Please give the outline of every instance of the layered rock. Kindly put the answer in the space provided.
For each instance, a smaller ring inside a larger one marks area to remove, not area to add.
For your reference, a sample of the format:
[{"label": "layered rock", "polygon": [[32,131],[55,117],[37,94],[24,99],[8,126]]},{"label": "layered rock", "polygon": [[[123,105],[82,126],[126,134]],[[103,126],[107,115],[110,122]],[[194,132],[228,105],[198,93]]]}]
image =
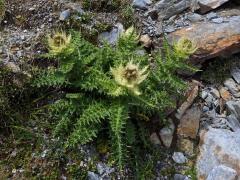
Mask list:
[{"label": "layered rock", "polygon": [[[233,176],[235,179],[240,177],[240,131],[232,132],[228,130],[220,129],[215,129],[211,128],[207,131],[201,132],[200,137],[201,146],[200,147],[200,153],[198,157],[197,164],[196,163],[198,179],[201,180],[211,179],[220,180],[216,178],[221,176],[223,177],[219,179],[221,179],[227,176],[227,179],[232,179]],[[215,175],[215,178],[211,178]],[[224,165],[224,168],[221,166]],[[221,169],[221,173],[220,170],[218,170]]]},{"label": "layered rock", "polygon": [[169,40],[173,42],[178,40],[181,37],[186,37],[197,43],[199,49],[195,54],[193,58],[192,58],[195,63],[202,62],[207,59],[213,58],[222,55],[226,55],[235,53],[240,52],[240,12],[238,11],[238,15],[233,16],[225,18],[226,17],[222,17],[222,22],[206,21],[194,23],[188,27],[183,28],[172,33],[168,35]]},{"label": "layered rock", "polygon": [[180,120],[180,122],[178,128],[178,134],[183,136],[185,137],[189,137],[195,139],[197,135],[199,127],[199,123],[201,114],[201,110],[200,108],[196,106],[197,107],[193,107],[190,109],[188,109],[184,115]]},{"label": "layered rock", "polygon": [[225,3],[229,1],[230,0],[198,0],[198,4],[201,12],[204,13],[205,13],[211,10],[215,9],[219,7]]}]

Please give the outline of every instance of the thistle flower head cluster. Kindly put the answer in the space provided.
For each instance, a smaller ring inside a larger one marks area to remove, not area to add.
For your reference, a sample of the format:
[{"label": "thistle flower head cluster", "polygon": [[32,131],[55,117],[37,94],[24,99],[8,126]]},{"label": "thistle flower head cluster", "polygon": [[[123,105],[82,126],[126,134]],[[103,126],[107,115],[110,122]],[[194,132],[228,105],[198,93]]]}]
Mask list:
[{"label": "thistle flower head cluster", "polygon": [[71,51],[71,49],[69,45],[70,45],[71,41],[71,35],[68,35],[64,32],[57,32],[52,36],[48,36],[48,44],[50,51],[51,54],[56,55],[60,54],[61,53],[66,50]]},{"label": "thistle flower head cluster", "polygon": [[141,83],[147,78],[148,74],[147,72],[148,66],[146,66],[142,69],[139,69],[139,64],[133,64],[133,62],[131,61],[125,66],[121,65],[115,68],[111,68],[111,73],[112,73],[117,84],[118,84],[123,87],[125,87],[135,94],[136,95],[140,95],[139,87],[138,87],[140,83]]},{"label": "thistle flower head cluster", "polygon": [[197,49],[197,45],[189,39],[184,37],[180,38],[174,45],[174,49],[179,56],[183,58],[185,58],[189,57],[189,55],[193,54]]}]

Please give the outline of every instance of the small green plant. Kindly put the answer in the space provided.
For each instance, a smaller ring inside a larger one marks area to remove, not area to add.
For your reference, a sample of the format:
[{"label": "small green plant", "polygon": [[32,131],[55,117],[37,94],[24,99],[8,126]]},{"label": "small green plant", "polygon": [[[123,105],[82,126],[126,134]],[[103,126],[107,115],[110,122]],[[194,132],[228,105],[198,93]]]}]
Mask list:
[{"label": "small green plant", "polygon": [[209,83],[221,84],[222,83],[228,78],[231,76],[231,70],[232,68],[237,66],[240,67],[239,58],[235,57],[232,57],[228,58],[217,58],[217,59],[213,61],[208,63],[207,67],[201,74],[201,79]]},{"label": "small green plant", "polygon": [[129,26],[133,24],[134,22],[134,10],[132,6],[128,3],[123,5],[122,5],[120,9],[121,9],[120,15],[122,19],[122,23],[123,21],[125,26]]},{"label": "small green plant", "polygon": [[65,143],[65,148],[71,148],[79,144],[85,144],[94,140],[101,133],[109,135],[109,145],[111,145],[111,152],[114,161],[118,166],[121,171],[127,163],[127,158],[141,143],[145,147],[149,147],[146,139],[146,131],[145,122],[139,117],[150,117],[157,114],[163,117],[165,109],[173,105],[172,96],[177,96],[181,94],[185,88],[185,83],[179,77],[175,75],[177,70],[182,69],[192,69],[185,62],[187,56],[180,56],[185,53],[186,49],[172,49],[165,40],[164,43],[164,53],[154,55],[154,66],[149,66],[149,55],[141,55],[137,52],[143,48],[138,46],[138,36],[133,27],[129,28],[120,37],[117,44],[114,48],[107,44],[101,48],[97,47],[83,39],[79,33],[72,31],[67,35],[63,33],[57,33],[57,39],[61,39],[61,43],[53,43],[55,35],[49,38],[49,53],[43,56],[56,60],[59,64],[55,67],[50,67],[46,70],[42,70],[36,78],[34,84],[38,87],[56,87],[63,95],[55,102],[50,104],[48,108],[52,117],[56,120],[56,124],[54,134],[62,139]]}]

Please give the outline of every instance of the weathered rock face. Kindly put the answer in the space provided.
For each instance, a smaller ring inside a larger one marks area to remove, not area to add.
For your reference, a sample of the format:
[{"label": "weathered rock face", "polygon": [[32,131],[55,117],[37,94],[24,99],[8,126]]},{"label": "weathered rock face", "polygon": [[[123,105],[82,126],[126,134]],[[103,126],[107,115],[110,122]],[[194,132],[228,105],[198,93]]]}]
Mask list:
[{"label": "weathered rock face", "polygon": [[178,127],[178,134],[183,136],[186,137],[190,137],[194,139],[195,139],[198,132],[199,127],[199,123],[201,114],[201,110],[200,107],[192,107],[192,108],[187,110],[183,117],[181,118],[180,123]]},{"label": "weathered rock face", "polygon": [[196,166],[197,168],[198,179],[201,180],[211,179],[218,180],[215,178],[211,178],[214,174],[219,177],[221,173],[219,169],[213,169],[217,167],[221,169],[224,164],[224,172],[225,170],[229,173],[224,173],[224,175],[230,177],[234,177],[236,180],[236,177],[240,178],[240,131],[232,132],[228,130],[220,129],[216,129],[210,128],[207,132],[205,131],[201,132],[200,137],[201,144],[200,149],[200,154],[198,158]]},{"label": "weathered rock face", "polygon": [[240,97],[240,85],[238,85],[232,78],[228,78],[230,79],[225,80],[224,84],[232,94],[233,96],[237,98]]},{"label": "weathered rock face", "polygon": [[186,111],[192,104],[195,99],[198,95],[199,88],[197,83],[192,82],[190,85],[189,91],[186,94],[187,99],[186,100],[178,109],[176,115],[175,113],[176,118],[180,120]]},{"label": "weathered rock face", "polygon": [[158,14],[159,12],[160,17],[164,19],[167,19],[174,15],[175,15],[185,10],[190,7],[191,1],[192,0],[182,0],[178,1],[174,0],[162,0],[158,2],[157,2],[153,8]]},{"label": "weathered rock face", "polygon": [[233,114],[240,122],[240,101],[239,100],[237,101],[228,101],[226,104],[228,109],[231,114]]},{"label": "weathered rock face", "polygon": [[218,166],[214,168],[213,169],[210,173],[207,178],[207,180],[236,180],[237,176],[237,175],[236,171],[231,168],[227,167],[223,165],[219,165],[221,166]]},{"label": "weathered rock face", "polygon": [[212,21],[208,22],[201,22],[195,23],[188,27],[183,28],[168,35],[169,41],[175,41],[181,37],[186,37],[197,43],[199,49],[198,49],[193,58],[194,63],[200,63],[204,60],[208,59],[224,54],[231,54],[236,53],[240,51],[240,11],[239,14],[228,18],[223,18],[223,22],[219,23],[213,22]]},{"label": "weathered rock face", "polygon": [[219,7],[223,4],[229,1],[230,0],[198,0],[198,4],[200,8],[201,13],[205,13],[213,9],[215,9]]}]

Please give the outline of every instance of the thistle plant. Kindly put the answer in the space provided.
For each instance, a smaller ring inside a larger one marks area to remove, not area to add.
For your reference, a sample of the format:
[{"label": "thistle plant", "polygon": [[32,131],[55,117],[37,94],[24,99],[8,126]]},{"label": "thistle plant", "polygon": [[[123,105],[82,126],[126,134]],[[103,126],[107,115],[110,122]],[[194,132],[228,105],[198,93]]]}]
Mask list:
[{"label": "thistle plant", "polygon": [[197,46],[194,42],[187,38],[183,37],[179,39],[174,45],[174,49],[178,55],[179,56],[183,58],[187,58],[197,50]]},{"label": "thistle plant", "polygon": [[145,123],[140,117],[144,117],[149,118],[153,115],[158,115],[164,118],[165,110],[170,107],[174,107],[172,100],[172,95],[178,96],[185,88],[185,84],[176,74],[177,70],[190,68],[185,62],[180,47],[183,47],[184,54],[189,54],[194,51],[186,50],[185,46],[180,42],[176,47],[178,51],[173,51],[169,45],[165,42],[165,55],[154,55],[154,60],[156,67],[151,69],[148,62],[149,56],[136,53],[143,48],[138,46],[138,36],[134,28],[130,27],[119,39],[115,47],[106,44],[101,48],[95,46],[83,39],[78,32],[70,32],[71,36],[64,33],[54,35],[49,41],[49,55],[53,54],[59,65],[43,71],[35,80],[34,84],[39,87],[49,87],[56,88],[62,93],[66,95],[48,106],[49,111],[55,122],[54,134],[60,137],[65,143],[65,148],[74,148],[75,145],[89,143],[99,136],[97,134],[106,134],[107,128],[111,146],[111,154],[114,161],[118,166],[121,171],[127,163],[126,157],[131,157],[131,152],[135,152],[139,148],[139,144],[147,144],[147,130]]},{"label": "thistle plant", "polygon": [[50,54],[55,55],[57,55],[64,52],[64,51],[68,51],[64,53],[70,53],[74,50],[70,47],[71,37],[71,35],[68,35],[64,32],[57,32],[52,36],[48,35],[48,44],[50,52]]}]

